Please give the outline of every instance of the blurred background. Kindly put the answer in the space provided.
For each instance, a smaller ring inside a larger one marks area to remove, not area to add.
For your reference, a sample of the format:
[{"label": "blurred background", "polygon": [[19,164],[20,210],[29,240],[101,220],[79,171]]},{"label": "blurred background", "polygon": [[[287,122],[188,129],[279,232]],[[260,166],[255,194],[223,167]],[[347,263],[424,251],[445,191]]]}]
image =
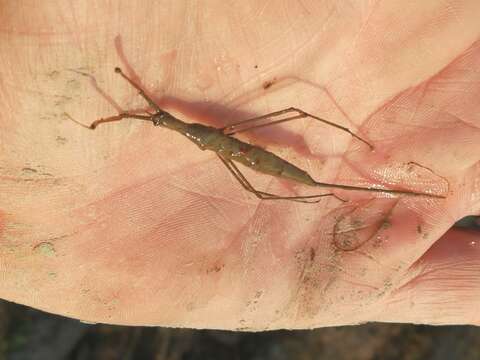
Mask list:
[{"label": "blurred background", "polygon": [[133,359],[178,360],[252,359],[259,360],[359,359],[410,359],[461,360],[480,359],[480,328],[469,326],[449,326],[439,327],[396,324],[369,324],[357,326],[328,328],[309,331],[279,331],[256,333],[245,333],[221,331],[171,329],[155,327],[131,327],[87,324],[2,301],[0,305],[1,359],[24,360],[55,360],[66,359],[85,360],[104,359],[127,360]]},{"label": "blurred background", "polygon": [[[131,360],[143,359],[164,360],[209,360],[222,359],[269,360],[360,359],[456,360],[480,360],[480,327],[466,326],[446,326],[440,327],[397,324],[367,324],[358,326],[326,328],[308,331],[277,331],[257,333],[199,330],[173,329],[154,327],[132,327],[82,323],[78,321],[46,313],[23,306],[0,300],[0,359],[23,360],[55,360],[66,359],[83,360],[108,359]],[[455,224],[457,226],[480,230],[478,218],[468,217]]]}]

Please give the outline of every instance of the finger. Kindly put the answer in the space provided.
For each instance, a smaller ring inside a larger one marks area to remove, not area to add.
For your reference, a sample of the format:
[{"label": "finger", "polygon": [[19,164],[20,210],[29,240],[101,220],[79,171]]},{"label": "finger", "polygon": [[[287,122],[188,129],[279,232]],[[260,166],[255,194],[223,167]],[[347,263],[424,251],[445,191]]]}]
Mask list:
[{"label": "finger", "polygon": [[480,160],[475,165],[470,168],[466,175],[466,180],[465,182],[468,187],[467,194],[469,194],[467,204],[466,214],[480,214]]},{"label": "finger", "polygon": [[407,280],[388,300],[383,312],[378,320],[392,322],[406,322],[436,324],[473,324],[480,325],[480,313],[476,310],[480,296],[480,232],[452,228],[418,261],[411,268]]}]

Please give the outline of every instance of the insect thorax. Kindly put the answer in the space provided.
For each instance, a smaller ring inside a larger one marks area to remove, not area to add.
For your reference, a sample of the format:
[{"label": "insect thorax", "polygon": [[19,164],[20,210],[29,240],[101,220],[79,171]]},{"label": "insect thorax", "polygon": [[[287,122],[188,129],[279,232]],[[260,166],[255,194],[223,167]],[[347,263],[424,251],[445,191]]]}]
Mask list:
[{"label": "insect thorax", "polygon": [[199,124],[193,123],[195,124],[188,124],[188,125],[183,133],[186,137],[196,144],[200,149],[205,150],[212,150],[216,151],[216,142],[224,135],[221,131],[215,128]]}]

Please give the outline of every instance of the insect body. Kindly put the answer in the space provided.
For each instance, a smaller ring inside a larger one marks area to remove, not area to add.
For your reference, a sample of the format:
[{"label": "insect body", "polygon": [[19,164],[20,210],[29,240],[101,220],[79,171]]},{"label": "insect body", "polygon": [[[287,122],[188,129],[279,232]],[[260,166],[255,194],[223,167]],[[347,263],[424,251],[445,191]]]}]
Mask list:
[{"label": "insect body", "polygon": [[[402,194],[440,198],[445,196],[411,191],[383,189],[372,187],[361,187],[346,185],[317,182],[305,171],[269,151],[257,146],[242,141],[232,136],[236,133],[255,128],[267,126],[297,119],[310,117],[346,132],[373,148],[369,143],[348,129],[336,124],[307,113],[297,108],[289,108],[243,121],[221,128],[216,128],[196,123],[186,123],[160,108],[152,99],[147,96],[141,88],[122,72],[119,67],[114,70],[131,84],[156,112],[152,114],[142,115],[127,112],[95,121],[87,128],[94,129],[101,123],[118,121],[125,118],[132,118],[151,122],[156,126],[164,127],[182,134],[194,143],[202,150],[214,151],[233,176],[237,179],[244,189],[255,194],[258,198],[271,200],[282,199],[303,202],[317,202],[324,196],[337,196],[331,193],[302,196],[281,196],[256,190],[240,171],[234,162],[242,164],[258,172],[312,186],[337,189]],[[252,126],[239,130],[237,127],[263,119],[277,116],[287,114],[287,117],[265,124]]]},{"label": "insect body", "polygon": [[187,125],[179,131],[181,133],[193,142],[202,150],[209,150],[214,152],[226,160],[235,161],[262,173],[291,180],[312,186],[316,185],[315,181],[311,178],[307,172],[279,157],[271,152],[260,147],[251,145],[225,133],[220,129],[195,123]]}]

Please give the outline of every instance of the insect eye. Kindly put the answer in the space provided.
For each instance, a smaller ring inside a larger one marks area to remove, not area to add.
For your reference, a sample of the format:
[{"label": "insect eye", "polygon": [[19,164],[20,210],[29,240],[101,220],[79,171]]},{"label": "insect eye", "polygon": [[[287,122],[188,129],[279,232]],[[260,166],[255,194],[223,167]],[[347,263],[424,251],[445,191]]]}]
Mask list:
[{"label": "insect eye", "polygon": [[161,125],[162,121],[162,116],[163,118],[162,114],[157,114],[159,115],[155,115],[152,119],[152,123],[153,121],[154,126],[158,126]]}]

